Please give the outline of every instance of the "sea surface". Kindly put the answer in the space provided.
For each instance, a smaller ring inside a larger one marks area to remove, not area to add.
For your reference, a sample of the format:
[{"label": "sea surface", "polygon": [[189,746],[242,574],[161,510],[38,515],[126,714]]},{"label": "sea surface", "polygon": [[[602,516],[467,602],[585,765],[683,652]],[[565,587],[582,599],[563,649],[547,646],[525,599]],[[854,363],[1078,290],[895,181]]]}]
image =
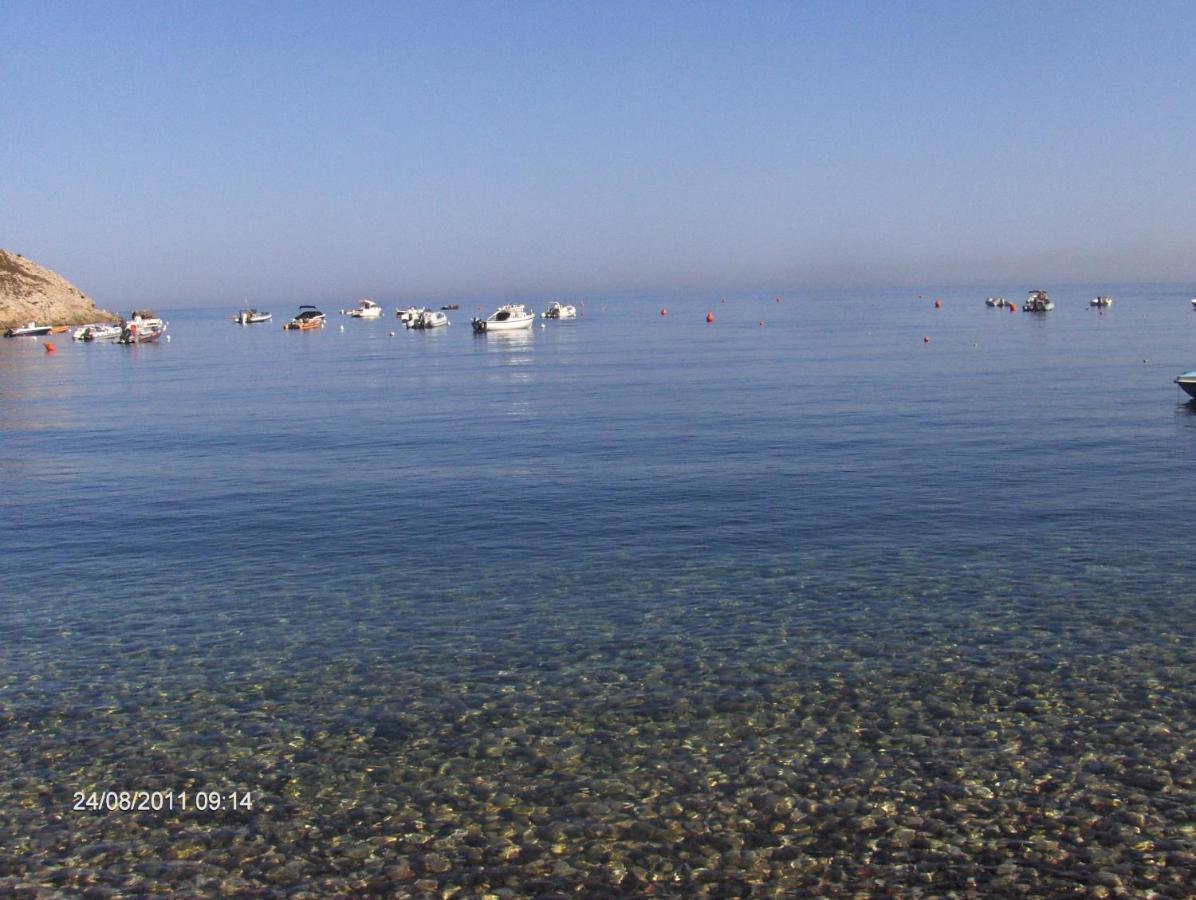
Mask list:
[{"label": "sea surface", "polygon": [[[1196,407],[1171,381],[1196,366],[1196,321],[1189,285],[1048,286],[1057,309],[1040,315],[984,307],[987,290],[823,291],[671,297],[572,298],[584,315],[516,334],[472,335],[470,301],[440,331],[408,332],[391,315],[369,323],[331,313],[321,332],[282,332],[293,308],[277,302],[270,325],[234,326],[226,309],[163,310],[171,341],[134,347],[23,339],[0,342],[0,549],[0,891],[98,896],[161,892],[270,896],[873,895],[1190,895],[1196,866]],[[1116,297],[1103,314],[1087,306],[1097,292]]]}]

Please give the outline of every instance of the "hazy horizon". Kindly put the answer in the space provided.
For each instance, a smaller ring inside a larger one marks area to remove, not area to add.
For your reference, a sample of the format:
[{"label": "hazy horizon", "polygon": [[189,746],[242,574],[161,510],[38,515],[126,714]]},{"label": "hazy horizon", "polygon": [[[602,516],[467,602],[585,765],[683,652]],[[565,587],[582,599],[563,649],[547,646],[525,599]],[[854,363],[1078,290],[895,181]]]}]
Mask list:
[{"label": "hazy horizon", "polygon": [[7,3],[13,21],[0,70],[7,88],[0,159],[9,175],[0,198],[0,246],[59,272],[101,303],[224,306],[286,298],[301,302],[368,296],[405,299],[802,289],[806,287],[1188,282],[1196,280],[1196,221],[1191,212],[1196,173],[1196,110],[1186,70],[1196,33],[1196,8],[1186,4],[797,4],[359,3],[337,6],[215,3],[187,8],[136,3],[92,5]]}]

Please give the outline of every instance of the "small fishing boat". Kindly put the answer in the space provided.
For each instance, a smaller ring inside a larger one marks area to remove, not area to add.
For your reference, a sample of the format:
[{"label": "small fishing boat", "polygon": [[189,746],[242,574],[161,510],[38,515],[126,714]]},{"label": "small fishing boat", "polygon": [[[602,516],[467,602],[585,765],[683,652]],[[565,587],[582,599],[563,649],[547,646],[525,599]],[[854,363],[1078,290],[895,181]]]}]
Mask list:
[{"label": "small fishing boat", "polygon": [[263,323],[271,321],[272,317],[271,313],[254,309],[241,309],[233,319],[234,322],[242,325]]},{"label": "small fishing boat", "polygon": [[546,319],[573,319],[577,317],[577,311],[575,307],[571,305],[564,305],[557,301],[553,301],[541,316]]},{"label": "small fishing boat", "polygon": [[456,303],[452,304],[443,305],[440,309],[450,311],[459,310],[460,306]]},{"label": "small fishing boat", "polygon": [[129,321],[125,323],[119,335],[116,339],[117,344],[136,344],[156,342],[166,330],[166,324],[159,319],[157,324],[148,324],[143,321]]},{"label": "small fishing boat", "polygon": [[1175,379],[1175,383],[1181,387],[1191,398],[1196,399],[1196,370],[1181,374]]},{"label": "small fishing boat", "polygon": [[985,302],[987,306],[997,308],[1003,308],[1009,305],[1009,301],[1002,297],[988,297]]},{"label": "small fishing boat", "polygon": [[82,326],[71,333],[74,340],[87,342],[94,341],[115,341],[119,339],[123,330],[122,326],[115,324],[95,323]]},{"label": "small fishing boat", "polygon": [[1100,295],[1093,298],[1090,302],[1090,306],[1095,307],[1100,307],[1102,308],[1111,306],[1113,302],[1112,298],[1104,295]]},{"label": "small fishing boat", "polygon": [[419,329],[429,329],[448,325],[449,321],[445,313],[440,311],[426,310],[409,323],[408,327]]},{"label": "small fishing boat", "polygon": [[1033,290],[1029,292],[1029,298],[1024,302],[1022,310],[1032,312],[1045,312],[1053,310],[1054,306],[1046,291],[1038,290]]},{"label": "small fishing boat", "polygon": [[383,312],[382,306],[369,299],[363,299],[358,302],[357,307],[343,312],[352,317],[373,319],[381,316]]},{"label": "small fishing boat", "polygon": [[284,330],[311,330],[323,327],[325,323],[325,314],[316,307],[311,305],[301,305],[299,313],[293,318],[291,322],[284,325]]},{"label": "small fishing boat", "polygon": [[5,337],[40,336],[45,335],[50,333],[53,327],[49,325],[38,325],[32,321],[24,325],[11,327],[4,332]]},{"label": "small fishing boat", "polygon": [[479,333],[526,329],[531,327],[535,319],[535,314],[527,312],[523,304],[504,304],[484,320],[476,317],[471,321],[474,332]]}]

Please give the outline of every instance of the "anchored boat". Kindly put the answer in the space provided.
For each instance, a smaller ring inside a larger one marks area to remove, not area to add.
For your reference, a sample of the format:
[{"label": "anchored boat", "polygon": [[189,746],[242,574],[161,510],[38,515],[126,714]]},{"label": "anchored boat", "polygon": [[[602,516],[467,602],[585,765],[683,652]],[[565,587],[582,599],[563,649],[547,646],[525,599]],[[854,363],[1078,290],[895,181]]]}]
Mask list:
[{"label": "anchored boat", "polygon": [[288,323],[284,326],[284,330],[311,330],[321,328],[325,323],[325,314],[316,307],[311,305],[301,305],[299,313]]},{"label": "anchored boat", "polygon": [[409,323],[409,327],[417,329],[429,329],[448,325],[449,321],[445,313],[440,311],[426,310],[417,316]]},{"label": "anchored boat", "polygon": [[1038,290],[1032,290],[1022,307],[1024,311],[1037,312],[1045,312],[1053,310],[1054,306],[1046,291]]},{"label": "anchored boat", "polygon": [[419,307],[412,306],[405,308],[396,308],[396,317],[408,328],[412,327],[414,322],[425,313],[430,310],[425,307]]},{"label": "anchored boat", "polygon": [[557,301],[553,301],[541,316],[546,319],[573,319],[577,317],[577,311],[575,307],[571,305],[564,305]]},{"label": "anchored boat", "polygon": [[1191,397],[1196,400],[1196,369],[1195,370],[1182,374],[1175,379],[1175,383]]},{"label": "anchored boat", "polygon": [[135,320],[126,322],[116,340],[117,344],[136,344],[156,342],[166,330],[166,324],[159,319],[154,324],[143,320]]},{"label": "anchored boat", "polygon": [[475,333],[528,329],[534,324],[535,314],[527,312],[523,304],[506,304],[501,306],[486,319],[474,318],[471,323]]},{"label": "anchored boat", "polygon": [[259,311],[255,309],[241,309],[233,319],[235,323],[243,325],[269,322],[272,318],[272,314],[265,311]]},{"label": "anchored boat", "polygon": [[375,302],[369,299],[363,299],[358,302],[356,307],[346,311],[349,316],[359,318],[367,318],[371,319],[380,317],[383,311],[382,307]]},{"label": "anchored boat", "polygon": [[96,341],[115,341],[119,339],[123,331],[122,325],[96,323],[82,326],[73,332],[71,337],[75,340],[87,342]]},{"label": "anchored boat", "polygon": [[30,322],[22,326],[17,326],[11,327],[4,332],[5,337],[36,336],[42,336],[50,333],[53,327],[49,325],[38,325],[33,322]]}]

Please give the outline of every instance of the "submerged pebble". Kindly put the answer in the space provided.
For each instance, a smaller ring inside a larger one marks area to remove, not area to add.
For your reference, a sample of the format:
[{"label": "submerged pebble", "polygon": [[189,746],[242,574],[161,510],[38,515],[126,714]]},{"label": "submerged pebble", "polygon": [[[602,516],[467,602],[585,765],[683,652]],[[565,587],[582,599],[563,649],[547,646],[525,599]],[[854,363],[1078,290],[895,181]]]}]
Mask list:
[{"label": "submerged pebble", "polygon": [[[0,834],[0,892],[38,894],[185,893],[314,896],[371,893],[484,896],[628,893],[720,897],[768,890],[808,896],[887,892],[913,896],[1185,894],[1196,848],[1196,788],[1190,748],[1196,744],[1196,609],[1176,591],[1166,589],[1167,616],[1131,615],[1119,596],[1065,611],[1042,594],[1019,602],[1019,583],[986,573],[984,590],[954,576],[953,587],[913,576],[823,589],[812,574],[774,566],[728,578],[699,567],[648,593],[615,583],[606,605],[580,611],[567,580],[508,615],[501,644],[483,624],[498,618],[502,591],[442,603],[403,596],[347,602],[343,617],[291,602],[287,614],[321,622],[309,637],[241,623],[237,639],[195,640],[166,657],[110,658],[100,678],[96,659],[25,658],[45,681],[3,673]],[[251,810],[72,811],[73,791],[138,789],[252,793]],[[950,598],[1001,595],[1002,603],[926,603],[938,589]],[[355,652],[322,653],[321,641]]]}]

